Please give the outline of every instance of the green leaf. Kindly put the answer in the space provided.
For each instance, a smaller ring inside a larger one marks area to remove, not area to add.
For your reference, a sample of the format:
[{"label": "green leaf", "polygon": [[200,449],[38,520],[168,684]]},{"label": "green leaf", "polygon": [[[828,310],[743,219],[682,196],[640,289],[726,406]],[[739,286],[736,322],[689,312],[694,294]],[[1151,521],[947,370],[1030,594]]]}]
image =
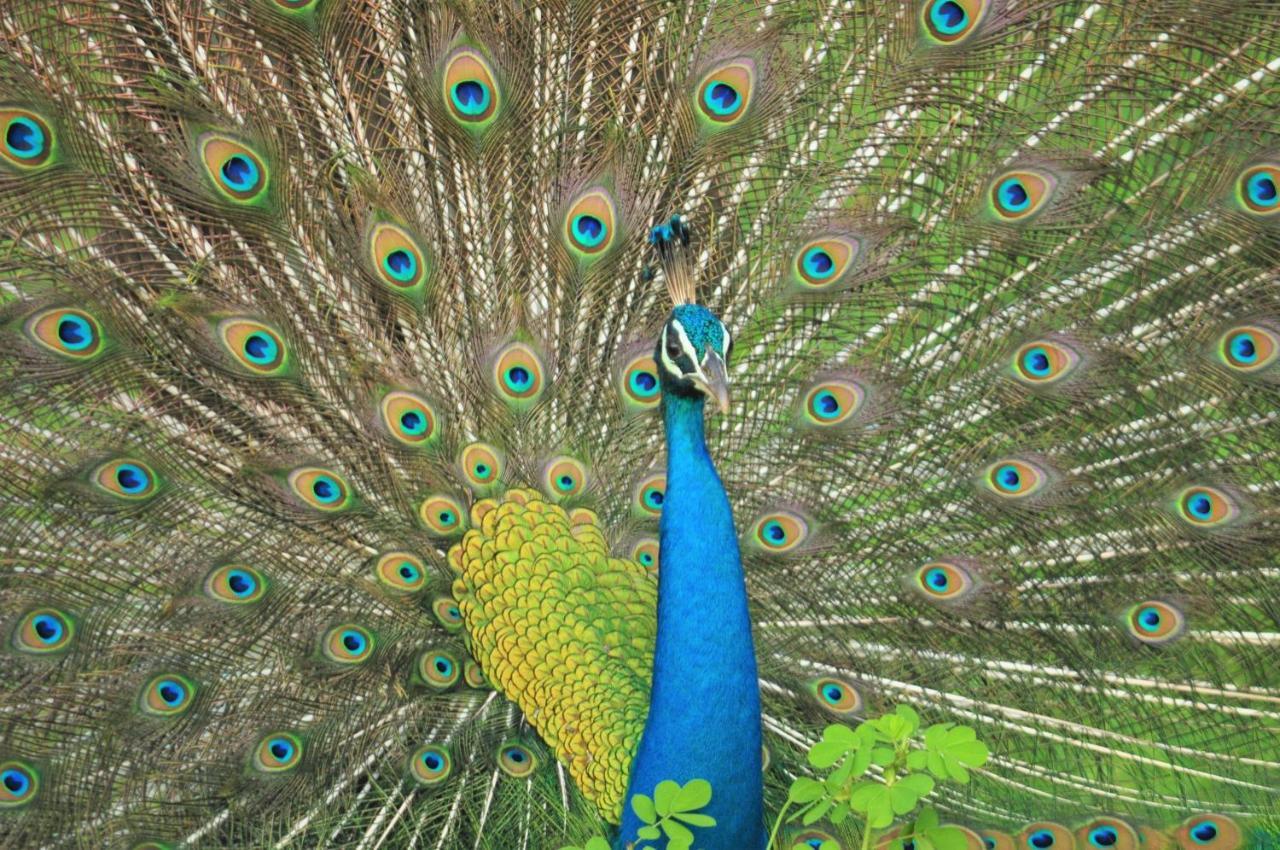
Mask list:
[{"label": "green leaf", "polygon": [[608,842],[604,837],[596,836],[589,841],[584,850],[610,850],[610,846]]},{"label": "green leaf", "polygon": [[966,850],[968,842],[963,831],[956,826],[942,826],[930,830],[925,834],[935,850]]},{"label": "green leaf", "polygon": [[664,780],[658,784],[655,790],[654,801],[657,814],[661,816],[670,815],[675,800],[682,786],[671,780]]},{"label": "green leaf", "polygon": [[642,794],[634,794],[631,799],[631,805],[633,810],[639,819],[644,822],[650,824],[656,823],[658,818],[654,801],[646,795]]},{"label": "green leaf", "polygon": [[688,812],[674,813],[671,817],[686,824],[696,827],[714,827],[717,823],[714,817],[705,814]]},{"label": "green leaf", "polygon": [[886,766],[892,764],[895,757],[895,751],[891,748],[880,746],[873,749],[870,754],[871,762],[877,765]]},{"label": "green leaf", "polygon": [[651,825],[646,825],[638,829],[637,832],[638,837],[647,840],[654,840],[660,837],[661,832],[657,826]]},{"label": "green leaf", "polygon": [[986,745],[976,739],[976,732],[968,726],[954,726],[948,723],[931,726],[926,732],[925,739],[928,755],[927,767],[930,773],[941,779],[950,779],[965,785],[969,780],[968,770],[985,764],[990,754]]},{"label": "green leaf", "polygon": [[925,770],[928,762],[928,753],[924,750],[915,750],[908,754],[906,762],[908,768],[912,770]]},{"label": "green leaf", "polygon": [[858,784],[851,795],[849,802],[851,808],[866,815],[867,825],[875,830],[887,826],[894,820],[894,809],[891,798],[892,789],[880,783],[865,781]]},{"label": "green leaf", "polygon": [[800,803],[809,803],[821,798],[825,792],[822,783],[809,777],[797,777],[791,784],[788,795],[788,801]]},{"label": "green leaf", "polygon": [[802,819],[802,824],[808,826],[822,819],[834,804],[833,800],[828,798],[819,801],[806,811]]},{"label": "green leaf", "polygon": [[673,820],[664,820],[661,827],[668,837],[668,850],[688,850],[693,844],[693,833],[683,825]]},{"label": "green leaf", "polygon": [[877,719],[875,723],[884,740],[891,743],[896,743],[907,739],[914,731],[910,722],[906,719],[897,715],[886,715]]},{"label": "green leaf", "polygon": [[940,820],[939,815],[936,809],[930,806],[926,806],[920,812],[915,819],[914,830],[922,832],[930,830],[938,827]]},{"label": "green leaf", "polygon": [[712,786],[706,779],[693,779],[686,783],[676,795],[672,805],[672,812],[689,812],[696,811],[709,804],[712,798]]},{"label": "green leaf", "polygon": [[910,734],[914,734],[919,729],[920,723],[919,716],[915,710],[908,705],[904,704],[899,704],[895,710],[895,714],[907,721],[910,726]]}]

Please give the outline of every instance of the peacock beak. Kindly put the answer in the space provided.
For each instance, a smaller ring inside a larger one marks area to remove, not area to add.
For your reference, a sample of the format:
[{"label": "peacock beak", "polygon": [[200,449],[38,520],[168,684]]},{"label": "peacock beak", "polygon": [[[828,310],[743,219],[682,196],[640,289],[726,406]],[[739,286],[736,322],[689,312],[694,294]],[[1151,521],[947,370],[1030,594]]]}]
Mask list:
[{"label": "peacock beak", "polygon": [[728,414],[730,407],[730,401],[725,363],[720,354],[713,350],[709,350],[703,361],[701,368],[701,374],[693,376],[694,381],[702,392],[715,401],[721,413]]}]

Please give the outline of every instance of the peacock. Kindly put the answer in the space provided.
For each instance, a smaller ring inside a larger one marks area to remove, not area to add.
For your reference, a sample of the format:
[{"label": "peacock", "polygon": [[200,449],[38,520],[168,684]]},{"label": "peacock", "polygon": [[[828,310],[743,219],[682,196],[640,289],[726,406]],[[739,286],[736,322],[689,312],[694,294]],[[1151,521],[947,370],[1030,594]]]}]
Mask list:
[{"label": "peacock", "polygon": [[[778,819],[816,750],[891,712],[978,735],[991,754],[970,779],[925,795],[974,850],[1231,850],[1275,841],[1280,789],[1280,5],[1258,0],[5,0],[0,11],[0,840],[4,848],[548,848],[603,839],[619,850],[690,847],[653,826],[654,789],[688,789],[694,848],[872,847],[874,834],[834,815]],[[874,847],[913,847],[908,833],[883,831]],[[895,781],[882,759],[868,782]]]}]

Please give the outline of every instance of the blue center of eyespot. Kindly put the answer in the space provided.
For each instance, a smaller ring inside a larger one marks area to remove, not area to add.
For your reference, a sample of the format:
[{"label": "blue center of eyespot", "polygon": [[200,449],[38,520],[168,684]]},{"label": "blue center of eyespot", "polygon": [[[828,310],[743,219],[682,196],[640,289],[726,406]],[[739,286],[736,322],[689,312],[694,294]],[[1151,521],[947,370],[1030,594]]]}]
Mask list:
[{"label": "blue center of eyespot", "polygon": [[1040,850],[1045,850],[1053,845],[1055,841],[1053,834],[1047,830],[1038,830],[1030,836],[1029,843]]},{"label": "blue center of eyespot", "polygon": [[406,281],[412,278],[416,272],[417,263],[415,257],[409,251],[402,249],[397,249],[388,253],[383,261],[384,268],[390,276],[399,281]]},{"label": "blue center of eyespot", "polygon": [[633,393],[639,397],[646,398],[654,396],[658,391],[659,385],[656,376],[647,370],[637,369],[631,373],[629,380],[630,387]]},{"label": "blue center of eyespot", "polygon": [[167,705],[172,706],[178,705],[185,696],[185,689],[179,684],[171,680],[166,680],[161,682],[157,690],[161,698]]},{"label": "blue center of eyespot", "polygon": [[419,576],[419,572],[415,566],[407,562],[403,562],[400,566],[399,573],[403,579],[409,582],[416,581]]},{"label": "blue center of eyespot", "polygon": [[1001,183],[998,193],[1002,206],[1010,212],[1021,212],[1030,205],[1030,197],[1023,183],[1016,178],[1010,178]]},{"label": "blue center of eyespot", "polygon": [[433,771],[439,770],[443,764],[442,760],[436,753],[430,752],[422,757],[423,764],[430,770]]},{"label": "blue center of eyespot", "polygon": [[1140,611],[1137,618],[1139,625],[1144,631],[1153,632],[1157,630],[1161,623],[1161,616],[1158,610],[1153,607],[1147,607]]},{"label": "blue center of eyespot", "polygon": [[400,422],[402,430],[407,434],[414,436],[419,435],[426,431],[427,422],[426,417],[418,411],[407,411],[401,415]]},{"label": "blue center of eyespot", "polygon": [[1270,207],[1276,205],[1280,197],[1275,181],[1268,173],[1262,172],[1251,176],[1248,181],[1248,189],[1250,200],[1258,206]]},{"label": "blue center of eyespot", "polygon": [[940,591],[946,590],[949,584],[949,577],[945,571],[939,568],[935,568],[928,571],[926,575],[926,583],[933,588]]},{"label": "blue center of eyespot", "polygon": [[819,838],[811,838],[805,841],[805,845],[813,850],[820,850],[823,840]]},{"label": "blue center of eyespot", "polygon": [[276,359],[278,352],[278,346],[275,340],[267,334],[262,332],[254,332],[247,336],[243,345],[243,350],[246,356],[250,361],[260,365],[272,363]]},{"label": "blue center of eyespot", "polygon": [[663,491],[656,488],[650,488],[645,491],[644,501],[647,505],[654,508],[661,508],[665,497]]},{"label": "blue center of eyespot", "polygon": [[441,657],[437,657],[434,664],[436,670],[442,675],[449,676],[453,669],[452,663],[447,659]]},{"label": "blue center of eyespot", "polygon": [[270,752],[275,759],[282,762],[286,761],[291,758],[294,752],[294,747],[291,742],[284,739],[276,738],[271,741],[268,746]]},{"label": "blue center of eyespot", "polygon": [[558,487],[562,490],[567,491],[573,488],[574,484],[574,479],[569,475],[561,475],[558,480]]},{"label": "blue center of eyespot", "polygon": [[488,87],[479,81],[475,80],[465,80],[457,83],[453,86],[451,95],[455,107],[464,114],[470,116],[476,116],[481,114],[488,108],[491,98]]},{"label": "blue center of eyespot", "polygon": [[249,596],[256,589],[256,582],[250,574],[240,570],[232,570],[227,577],[227,584],[232,593],[239,597]]},{"label": "blue center of eyespot", "polygon": [[454,619],[460,619],[460,613],[459,609],[455,606],[448,609],[448,614],[449,618]]},{"label": "blue center of eyespot", "polygon": [[453,522],[453,516],[452,511],[442,511],[438,514],[438,518],[441,524],[448,525]]},{"label": "blue center of eyespot", "polygon": [[1038,377],[1043,377],[1049,375],[1051,368],[1051,361],[1045,348],[1037,347],[1029,350],[1023,355],[1023,366],[1027,372]]},{"label": "blue center of eyespot", "polygon": [[312,485],[313,495],[321,502],[327,504],[337,500],[340,495],[340,488],[336,481],[326,476],[319,476],[314,481]]},{"label": "blue center of eyespot", "polygon": [[703,96],[703,101],[706,107],[713,113],[720,116],[729,115],[737,109],[741,101],[741,96],[736,88],[726,82],[715,82],[705,88]]},{"label": "blue center of eyespot", "polygon": [[942,33],[946,35],[952,35],[962,30],[968,22],[968,14],[962,6],[953,0],[945,0],[945,2],[935,3],[930,14],[933,25]]},{"label": "blue center of eyespot", "polygon": [[523,763],[526,759],[525,753],[521,750],[514,748],[507,750],[506,756],[509,760],[518,764]]},{"label": "blue center of eyespot", "polygon": [[1193,839],[1198,843],[1208,843],[1218,836],[1218,828],[1212,822],[1204,821],[1192,827],[1190,834]]},{"label": "blue center of eyespot", "polygon": [[19,116],[12,119],[6,130],[6,146],[10,153],[21,159],[30,159],[39,155],[44,151],[45,139],[42,129],[33,121],[27,118]]},{"label": "blue center of eyespot", "polygon": [[9,792],[15,796],[20,796],[26,793],[30,785],[30,780],[24,773],[15,769],[9,769],[4,771],[0,777],[0,781]]},{"label": "blue center of eyespot", "polygon": [[841,407],[839,401],[834,394],[829,391],[822,391],[816,396],[814,404],[815,412],[820,418],[827,419],[835,418],[841,411]]},{"label": "blue center of eyespot", "polygon": [[144,490],[148,485],[149,479],[146,473],[139,466],[132,464],[122,464],[116,470],[115,477],[118,484],[125,493],[136,494]]},{"label": "blue center of eyespot", "polygon": [[1209,518],[1212,514],[1212,504],[1210,499],[1204,495],[1197,495],[1188,500],[1188,507],[1191,513],[1198,518],[1203,519]]},{"label": "blue center of eyespot", "polygon": [[653,560],[652,555],[646,552],[641,555],[639,560],[646,566],[651,565]]},{"label": "blue center of eyespot", "polygon": [[363,653],[366,643],[364,636],[357,632],[350,630],[342,632],[341,641],[347,651],[355,655]]},{"label": "blue center of eyespot", "polygon": [[1255,339],[1249,333],[1240,333],[1230,338],[1229,349],[1233,358],[1238,361],[1246,363],[1253,363],[1257,358],[1257,348]]},{"label": "blue center of eyespot", "polygon": [[1020,475],[1016,468],[1011,465],[1005,465],[998,469],[995,477],[998,484],[1001,488],[1007,491],[1016,491],[1019,487],[1021,482]]},{"label": "blue center of eyespot", "polygon": [[992,838],[988,837],[984,837],[983,840],[984,845],[990,850],[995,850],[996,845],[996,841]]},{"label": "blue center of eyespot", "polygon": [[475,473],[478,478],[484,478],[488,476],[490,471],[488,465],[483,463],[477,463],[474,468]]},{"label": "blue center of eyespot", "polygon": [[246,156],[239,154],[233,154],[224,161],[220,170],[223,180],[228,186],[237,191],[247,191],[256,186],[259,180],[258,167]]},{"label": "blue center of eyespot", "polygon": [[903,842],[903,850],[915,850],[916,845],[913,840],[909,839]]},{"label": "blue center of eyespot", "polygon": [[45,643],[54,643],[62,637],[64,629],[62,624],[54,617],[47,615],[38,615],[33,621],[32,627],[38,637]]},{"label": "blue center of eyespot", "polygon": [[829,683],[823,687],[822,694],[825,700],[833,704],[840,702],[844,695],[843,689],[837,685]]},{"label": "blue center of eyespot", "polygon": [[598,217],[588,214],[580,214],[573,219],[573,231],[576,239],[586,247],[597,247],[607,236],[605,224]]},{"label": "blue center of eyespot", "polygon": [[532,382],[532,376],[529,370],[522,366],[513,366],[506,371],[506,380],[509,386],[514,389],[520,391],[528,389]]},{"label": "blue center of eyespot", "polygon": [[771,521],[765,524],[763,531],[766,538],[770,541],[776,543],[783,543],[786,539],[786,532],[782,525],[776,521]]},{"label": "blue center of eyespot", "polygon": [[82,318],[72,315],[64,315],[59,319],[57,331],[59,339],[67,349],[75,351],[84,349],[93,342],[93,333],[89,324]]},{"label": "blue center of eyespot", "polygon": [[1118,840],[1118,834],[1114,828],[1107,826],[1093,828],[1089,835],[1089,840],[1094,846],[1102,848],[1108,848],[1114,846]]},{"label": "blue center of eyespot", "polygon": [[834,261],[830,254],[822,248],[815,247],[809,249],[805,254],[803,262],[805,270],[808,276],[818,279],[824,279],[829,277],[834,273],[835,267]]}]

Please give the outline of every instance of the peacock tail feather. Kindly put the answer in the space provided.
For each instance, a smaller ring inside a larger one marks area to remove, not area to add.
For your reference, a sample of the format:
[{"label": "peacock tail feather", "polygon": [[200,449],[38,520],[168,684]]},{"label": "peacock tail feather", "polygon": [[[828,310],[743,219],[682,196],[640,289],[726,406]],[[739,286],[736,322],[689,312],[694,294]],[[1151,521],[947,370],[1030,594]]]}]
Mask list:
[{"label": "peacock tail feather", "polygon": [[[994,753],[985,769],[930,802],[992,850],[1145,846],[1233,850],[1276,825],[1280,783],[1280,427],[1280,9],[1271,0],[877,0],[709,2],[310,0],[7,0],[0,14],[0,845],[7,847],[557,848],[618,819],[647,704],[665,480],[656,341],[675,295],[706,303],[732,332],[732,411],[708,420],[706,438],[736,515],[759,664],[767,803],[776,811],[822,728],[909,704],[930,721],[972,725]],[[662,273],[647,234],[677,211],[689,224],[689,249]],[[842,827],[817,822],[788,836],[815,845]]]}]

